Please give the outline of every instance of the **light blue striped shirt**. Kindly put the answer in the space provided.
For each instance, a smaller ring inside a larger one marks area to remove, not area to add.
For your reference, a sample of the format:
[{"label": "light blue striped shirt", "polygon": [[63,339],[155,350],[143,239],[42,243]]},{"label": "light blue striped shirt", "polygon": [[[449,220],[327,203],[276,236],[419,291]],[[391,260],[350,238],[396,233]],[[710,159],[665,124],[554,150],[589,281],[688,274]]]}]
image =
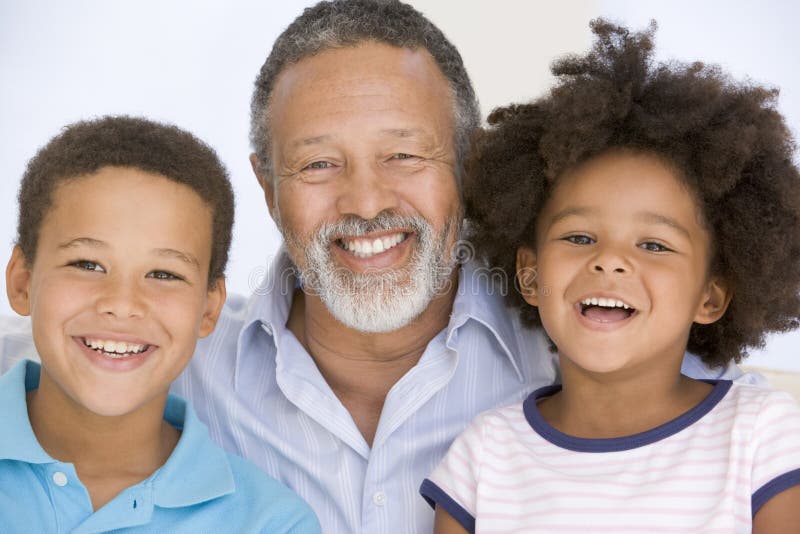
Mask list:
[{"label": "light blue striped shirt", "polygon": [[[371,449],[301,343],[285,328],[296,281],[287,275],[292,267],[284,253],[278,255],[261,287],[248,299],[230,296],[213,335],[199,342],[193,361],[173,385],[173,391],[189,399],[201,419],[208,425],[212,438],[225,448],[252,461],[299,493],[315,509],[325,533],[363,533],[376,534],[431,533],[434,513],[418,492],[421,483],[441,460],[455,437],[482,411],[522,401],[532,390],[558,381],[557,360],[540,331],[521,327],[516,310],[505,306],[501,288],[488,272],[469,262],[461,267],[458,291],[448,326],[431,340],[417,365],[395,384],[387,396]],[[710,372],[691,356],[685,360],[683,372],[694,377],[733,378],[742,374],[734,365],[723,371]],[[24,344],[23,334],[0,336],[0,364],[7,367],[3,354]]]}]

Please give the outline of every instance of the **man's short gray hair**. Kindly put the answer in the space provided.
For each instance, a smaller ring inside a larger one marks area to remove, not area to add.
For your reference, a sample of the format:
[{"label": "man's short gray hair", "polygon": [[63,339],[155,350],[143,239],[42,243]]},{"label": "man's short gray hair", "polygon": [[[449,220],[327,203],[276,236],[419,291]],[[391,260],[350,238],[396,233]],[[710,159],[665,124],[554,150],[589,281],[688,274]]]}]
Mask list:
[{"label": "man's short gray hair", "polygon": [[373,41],[410,49],[422,48],[429,52],[450,84],[454,98],[454,121],[457,164],[456,173],[459,179],[472,132],[481,124],[479,106],[472,86],[460,55],[454,46],[434,24],[411,6],[396,0],[334,0],[321,2],[306,9],[277,39],[256,80],[251,105],[251,125],[250,140],[262,171],[271,174],[270,148],[269,101],[277,77],[284,68],[326,50],[354,46],[366,41]]}]

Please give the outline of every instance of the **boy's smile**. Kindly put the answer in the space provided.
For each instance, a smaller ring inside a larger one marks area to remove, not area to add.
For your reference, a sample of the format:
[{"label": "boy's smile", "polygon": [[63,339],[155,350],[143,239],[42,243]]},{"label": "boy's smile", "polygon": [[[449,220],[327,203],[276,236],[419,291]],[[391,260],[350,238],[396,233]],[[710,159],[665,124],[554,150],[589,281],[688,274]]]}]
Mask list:
[{"label": "boy's smile", "polygon": [[536,269],[538,291],[527,295],[528,302],[538,307],[543,325],[558,348],[564,367],[576,366],[590,373],[608,373],[643,364],[680,366],[692,323],[712,321],[718,287],[715,281],[709,280],[710,238],[693,195],[670,168],[654,156],[618,151],[594,158],[559,179],[537,222],[536,251],[523,247],[518,254],[519,268]]},{"label": "boy's smile", "polygon": [[170,383],[180,373],[192,355],[197,338],[211,333],[224,297],[224,281],[209,289],[208,274],[211,252],[211,212],[199,196],[187,186],[132,168],[106,167],[93,174],[63,182],[54,190],[52,204],[43,220],[33,265],[28,265],[17,248],[10,262],[7,275],[11,304],[18,312],[31,315],[34,339],[43,364],[39,394],[55,395],[65,402],[100,415],[123,415],[164,400]]}]

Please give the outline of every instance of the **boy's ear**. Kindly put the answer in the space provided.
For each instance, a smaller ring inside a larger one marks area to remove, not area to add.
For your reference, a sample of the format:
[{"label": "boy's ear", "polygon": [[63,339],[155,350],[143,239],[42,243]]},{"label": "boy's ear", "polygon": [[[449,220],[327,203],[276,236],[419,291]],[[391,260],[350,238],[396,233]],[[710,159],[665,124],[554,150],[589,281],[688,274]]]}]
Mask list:
[{"label": "boy's ear", "polygon": [[694,322],[700,324],[710,324],[720,319],[726,311],[730,303],[732,297],[732,293],[725,282],[717,278],[715,278],[709,281],[697,310]]},{"label": "boy's ear", "polygon": [[536,254],[532,248],[525,246],[518,247],[516,258],[516,277],[519,289],[524,300],[529,304],[533,306],[538,306],[539,302],[538,282],[537,278],[538,268]]},{"label": "boy's ear", "polygon": [[224,277],[220,277],[208,290],[205,307],[201,321],[199,332],[199,337],[203,338],[209,335],[214,329],[226,299],[226,286]]},{"label": "boy's ear", "polygon": [[30,301],[31,273],[21,249],[18,245],[14,247],[6,268],[6,289],[9,303],[12,309],[17,313],[24,316],[30,315]]},{"label": "boy's ear", "polygon": [[274,184],[271,176],[270,176],[262,168],[256,153],[251,153],[249,157],[251,163],[251,167],[258,182],[264,193],[265,200],[271,217],[276,224],[280,228],[279,218],[276,216],[275,203],[275,193]]}]

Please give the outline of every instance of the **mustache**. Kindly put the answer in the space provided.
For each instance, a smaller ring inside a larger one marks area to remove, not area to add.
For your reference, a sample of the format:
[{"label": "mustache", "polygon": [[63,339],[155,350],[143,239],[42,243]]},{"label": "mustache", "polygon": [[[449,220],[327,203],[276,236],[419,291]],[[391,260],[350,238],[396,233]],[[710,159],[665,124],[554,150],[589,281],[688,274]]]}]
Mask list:
[{"label": "mustache", "polygon": [[314,238],[326,242],[341,236],[357,237],[372,233],[397,229],[410,229],[419,234],[424,234],[430,225],[422,216],[401,215],[393,211],[385,210],[369,220],[353,215],[343,217],[337,221],[324,223],[315,232]]}]

